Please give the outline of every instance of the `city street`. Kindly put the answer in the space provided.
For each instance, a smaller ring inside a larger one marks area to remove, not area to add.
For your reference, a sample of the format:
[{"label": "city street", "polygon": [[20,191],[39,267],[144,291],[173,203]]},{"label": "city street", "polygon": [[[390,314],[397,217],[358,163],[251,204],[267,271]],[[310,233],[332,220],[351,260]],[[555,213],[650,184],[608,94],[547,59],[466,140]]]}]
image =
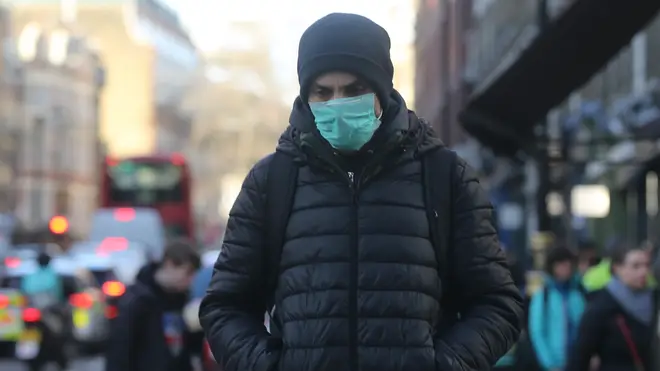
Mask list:
[{"label": "city street", "polygon": [[[73,366],[70,370],[81,371],[104,371],[103,363],[103,359],[99,357],[90,358],[80,359],[74,362]],[[0,360],[0,370],[5,371],[23,371],[28,369],[19,362],[11,361],[3,359],[4,360]],[[47,371],[53,370],[53,371],[57,370],[56,366],[52,365]]]}]

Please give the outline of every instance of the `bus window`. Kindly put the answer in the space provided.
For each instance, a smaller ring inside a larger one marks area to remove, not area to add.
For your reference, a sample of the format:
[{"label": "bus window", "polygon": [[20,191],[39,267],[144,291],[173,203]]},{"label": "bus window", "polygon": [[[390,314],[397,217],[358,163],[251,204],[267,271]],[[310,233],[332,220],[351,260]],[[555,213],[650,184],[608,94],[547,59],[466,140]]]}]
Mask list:
[{"label": "bus window", "polygon": [[184,202],[183,173],[180,166],[167,162],[160,163],[124,161],[108,168],[109,186],[109,198],[112,202],[129,204],[139,206],[150,206],[160,203]]}]

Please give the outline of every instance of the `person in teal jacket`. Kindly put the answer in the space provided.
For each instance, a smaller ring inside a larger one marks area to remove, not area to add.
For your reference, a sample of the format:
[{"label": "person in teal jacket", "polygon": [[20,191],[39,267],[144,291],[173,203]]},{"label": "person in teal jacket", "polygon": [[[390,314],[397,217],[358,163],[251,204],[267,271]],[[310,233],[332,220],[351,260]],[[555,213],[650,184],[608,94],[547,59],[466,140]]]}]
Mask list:
[{"label": "person in teal jacket", "polygon": [[37,270],[25,276],[21,282],[21,291],[28,297],[40,295],[47,295],[52,298],[54,304],[58,304],[63,301],[64,291],[62,281],[59,275],[53,269],[50,265],[50,256],[45,253],[41,253],[38,258],[38,262],[39,266]]},{"label": "person in teal jacket", "polygon": [[531,300],[528,319],[528,327],[529,335],[540,369],[547,371],[562,370],[566,364],[569,352],[577,336],[579,322],[584,311],[586,302],[579,275],[576,270],[577,264],[577,257],[569,249],[562,247],[557,247],[549,251],[546,263],[546,273],[543,289],[535,293]]}]

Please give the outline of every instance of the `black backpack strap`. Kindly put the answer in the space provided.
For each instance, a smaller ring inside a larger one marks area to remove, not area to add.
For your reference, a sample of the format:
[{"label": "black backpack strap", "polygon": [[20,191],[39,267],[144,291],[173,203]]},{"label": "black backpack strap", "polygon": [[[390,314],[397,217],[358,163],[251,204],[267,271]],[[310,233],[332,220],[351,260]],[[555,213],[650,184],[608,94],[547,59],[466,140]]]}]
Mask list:
[{"label": "black backpack strap", "polygon": [[[297,186],[298,168],[292,157],[280,152],[275,152],[269,164],[267,176],[266,211],[266,240],[267,256],[265,269],[267,280],[267,309],[269,313],[273,310],[276,302],[275,294],[280,272],[280,263],[283,245],[285,241],[285,236]],[[271,328],[274,322],[271,317]]]},{"label": "black backpack strap", "polygon": [[430,237],[436,251],[436,257],[442,286],[443,312],[452,311],[449,307],[450,288],[447,284],[448,273],[447,258],[451,242],[452,222],[452,191],[457,157],[456,153],[444,147],[422,155],[422,172],[425,195],[425,202],[430,229]]}]

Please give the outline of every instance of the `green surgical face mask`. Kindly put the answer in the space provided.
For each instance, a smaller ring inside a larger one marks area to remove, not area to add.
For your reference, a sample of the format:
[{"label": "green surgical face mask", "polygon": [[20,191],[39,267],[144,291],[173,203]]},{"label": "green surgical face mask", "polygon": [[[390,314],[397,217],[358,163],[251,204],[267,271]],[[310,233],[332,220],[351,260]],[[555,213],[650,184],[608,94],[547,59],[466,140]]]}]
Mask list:
[{"label": "green surgical face mask", "polygon": [[316,102],[308,104],[315,118],[315,122],[318,130],[323,137],[328,141],[333,148],[340,150],[358,150],[364,146],[373,136],[375,132],[381,124],[380,117],[376,117],[374,106],[375,98],[375,94],[371,93],[355,97],[334,99],[326,102]]}]

